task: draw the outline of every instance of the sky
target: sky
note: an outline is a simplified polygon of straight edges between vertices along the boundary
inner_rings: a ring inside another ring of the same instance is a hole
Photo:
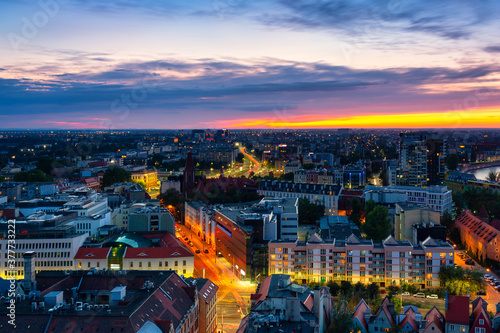
[[[500,2],[496,0],[207,0],[122,0],[118,1],[74,0],[0,0],[0,129],[84,129],[294,128],[498,128],[500,124],[500,19]]]

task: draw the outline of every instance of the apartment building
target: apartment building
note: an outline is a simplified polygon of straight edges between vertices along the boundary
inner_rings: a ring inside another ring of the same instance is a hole
[[[338,199],[343,187],[339,185],[309,184],[292,183],[277,181],[261,181],[257,190],[258,194],[268,197],[297,199],[300,198],[305,198],[316,204],[321,204],[325,206],[325,215],[338,215]]]
[[[316,234],[306,241],[269,241],[269,274],[290,274],[293,280],[297,280],[303,283],[335,281],[339,282],[344,281],[367,283],[376,282],[382,287],[407,283],[415,284],[422,288],[439,288],[439,273],[440,267],[454,265],[454,253],[453,248],[449,243],[429,238],[415,245],[408,241],[397,241],[391,235],[381,243],[375,243],[371,240],[363,240],[353,235],[344,240],[325,240]]]
[[[423,204],[432,209],[439,212],[441,216],[447,211],[452,213],[454,205],[452,198],[452,191],[445,186],[440,186],[436,185],[425,187],[401,186],[375,186],[369,185],[365,187],[364,197],[366,201],[373,200],[378,204],[393,205],[398,202],[406,202]]]

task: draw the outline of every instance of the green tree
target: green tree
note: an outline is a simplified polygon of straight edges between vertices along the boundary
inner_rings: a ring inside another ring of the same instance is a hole
[[[307,170],[311,170],[315,168],[315,164],[311,163],[307,163],[302,165],[302,169]]]
[[[353,327],[353,319],[352,314],[349,309],[348,302],[344,299],[340,299],[337,303],[333,305],[332,322],[329,328],[327,329],[327,333],[341,333],[350,332]]]
[[[369,214],[374,209],[376,205],[374,200],[369,200],[365,202],[365,216]]]
[[[327,284],[328,289],[329,287],[330,293],[331,295],[335,297],[336,296],[339,294],[340,290],[340,285],[335,282],[336,281],[330,280]]]
[[[454,220],[451,214],[447,211],[443,213],[443,215],[440,220],[441,225],[446,226],[444,227],[448,228],[453,224]]]
[[[55,160],[54,158],[42,157],[38,160],[38,161],[36,165],[38,170],[39,169],[41,170],[45,173],[49,175],[54,168]]]
[[[350,220],[359,227],[361,226],[361,221],[362,209],[361,204],[358,198],[354,197],[351,201],[351,208]]]
[[[341,295],[347,299],[351,298],[354,290],[351,282],[347,281],[341,281],[341,285],[340,290]]]
[[[373,301],[377,300],[379,298],[380,288],[378,284],[373,282],[367,287],[367,294],[369,299]]]
[[[306,198],[299,198],[298,205],[299,203],[299,224],[316,224],[316,221],[320,219],[324,214],[325,206],[323,205],[313,203]]]
[[[183,207],[185,200],[184,196],[180,194],[174,189],[170,189],[163,193],[159,194],[159,199],[163,206],[170,210],[174,217],[176,221],[180,221],[182,216],[181,211]]]
[[[450,154],[446,156],[446,160],[445,160],[448,170],[449,170],[453,171],[457,169],[458,165],[459,158],[457,154]]]
[[[53,181],[53,177],[50,176],[44,173],[42,170],[38,169],[34,169],[29,171],[16,173],[14,176],[14,181],[19,182],[49,182]]]
[[[148,188],[147,187],[146,183],[142,180],[134,180],[133,182],[138,184],[144,189]]]
[[[464,269],[461,267],[446,266],[441,268],[439,274],[440,283],[450,294],[460,296],[472,293],[476,293],[481,290],[484,290],[486,284],[482,277],[483,273],[475,269]]]
[[[289,181],[293,181],[294,179],[294,173],[292,172],[288,172],[290,173],[286,173],[282,175],[281,174],[280,180]]]
[[[388,209],[385,207],[377,205],[372,211],[367,214],[365,223],[363,225],[363,230],[366,234],[368,239],[373,239],[376,243],[381,241],[390,235],[391,229],[391,224],[390,219],[388,216]]]
[[[122,168],[118,167],[107,168],[103,176],[102,181],[102,186],[105,187],[110,186],[116,183],[127,182],[131,181],[131,173]]]

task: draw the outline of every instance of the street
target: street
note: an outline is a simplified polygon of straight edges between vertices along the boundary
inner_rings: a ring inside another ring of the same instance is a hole
[[[238,327],[242,317],[246,315],[250,306],[250,295],[256,291],[256,285],[246,281],[240,281],[233,273],[231,265],[225,258],[218,258],[214,250],[211,248],[186,226],[178,224],[176,226],[176,236],[184,242],[192,251],[195,256],[195,268],[194,277],[204,277],[209,279],[219,287],[217,295],[218,299],[217,304],[217,318],[218,328],[223,330],[228,333],[234,333]],[[209,254],[203,251],[208,248]],[[189,246],[189,242],[193,242],[193,246]],[[195,252],[199,249],[200,253]],[[187,242],[184,237],[188,238]]]

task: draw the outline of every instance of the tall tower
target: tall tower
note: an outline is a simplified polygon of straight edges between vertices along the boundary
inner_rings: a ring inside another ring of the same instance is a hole
[[[182,190],[185,196],[186,196],[194,189],[195,185],[195,168],[191,152],[189,152],[187,156],[186,164],[184,169],[183,182],[183,186]]]
[[[396,179],[396,185],[415,186],[427,186],[427,148],[425,134],[401,133],[400,135],[399,150],[399,168]]]
[[[427,136],[426,140],[427,150],[427,185],[439,185],[443,182],[446,169],[446,146],[447,142],[445,137],[435,134]]]
[[[30,291],[37,288],[34,287],[36,269],[35,264],[35,260],[37,256],[35,252],[33,251],[26,251],[23,256],[24,260],[24,275],[23,286],[25,290]]]

